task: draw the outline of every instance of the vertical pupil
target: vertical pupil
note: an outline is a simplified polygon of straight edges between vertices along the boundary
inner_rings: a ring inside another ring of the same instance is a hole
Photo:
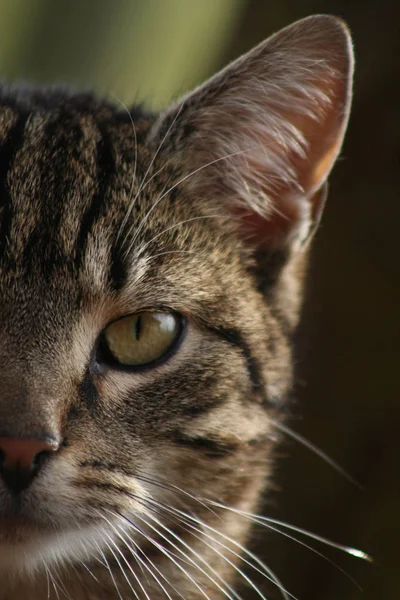
[[[138,316],[136,320],[135,327],[135,334],[136,340],[139,340],[140,335],[141,331],[141,323],[142,317],[140,316]]]

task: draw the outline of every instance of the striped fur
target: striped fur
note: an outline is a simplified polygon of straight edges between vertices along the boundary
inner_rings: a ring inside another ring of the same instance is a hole
[[[125,112],[104,101],[58,89],[0,88],[0,107],[0,436],[27,437],[55,436],[63,440],[59,450],[46,461],[31,486],[15,499],[0,479],[0,600],[68,597],[80,599],[143,598],[230,598],[240,547],[248,537],[250,523],[232,511],[256,511],[262,490],[268,485],[278,435],[273,423],[284,418],[285,400],[291,381],[291,337],[298,315],[307,253],[303,245],[319,215],[325,182],[339,150],[347,120],[351,81],[351,53],[345,26],[331,17],[314,17],[283,31],[162,115],[150,115],[137,108]],[[158,367],[134,373],[120,369],[97,369],[95,353],[101,331],[113,320],[147,308],[170,309],[182,315],[184,331],[178,349]],[[265,148],[252,157],[250,145],[261,141]],[[251,152],[239,161],[223,157],[242,151]],[[279,144],[269,153],[265,135]],[[300,89],[296,84],[311,72],[313,77]],[[232,512],[210,506],[209,501],[225,504]],[[179,553],[173,542],[186,554],[184,560],[170,558]],[[284,64],[284,83],[278,76]]]

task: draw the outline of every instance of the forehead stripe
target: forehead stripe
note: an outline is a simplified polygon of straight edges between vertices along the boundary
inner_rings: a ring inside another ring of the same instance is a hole
[[[28,115],[22,114],[17,119],[16,123],[11,127],[0,147],[0,207],[1,213],[0,217],[1,221],[0,226],[0,256],[4,253],[6,243],[10,233],[13,213],[12,200],[10,195],[8,179],[10,170],[12,166],[17,153],[24,143],[24,133]]]
[[[101,136],[96,147],[96,167],[97,189],[89,205],[83,215],[77,237],[76,246],[76,265],[80,267],[87,248],[88,240],[90,234],[95,224],[102,214],[106,197],[116,173],[115,159],[112,144],[108,134],[103,127],[100,131]]]

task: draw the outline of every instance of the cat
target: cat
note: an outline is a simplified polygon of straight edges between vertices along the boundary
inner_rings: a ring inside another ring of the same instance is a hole
[[[322,15],[305,18],[272,36],[159,115],[135,107],[129,110],[86,93],[3,85],[0,92],[0,358],[0,600],[87,599],[238,599],[238,581],[257,587],[242,569],[252,566],[265,574],[265,592],[290,597],[276,576],[245,548],[263,491],[268,495],[276,450],[285,421],[286,399],[292,380],[292,335],[299,317],[309,247],[326,199],[326,180],[339,153],[348,120],[352,89],[353,58],[350,34],[340,19]]]

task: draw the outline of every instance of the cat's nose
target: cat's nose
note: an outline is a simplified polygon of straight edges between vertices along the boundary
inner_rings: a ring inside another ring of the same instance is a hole
[[[12,492],[17,493],[28,487],[39,471],[47,457],[59,449],[59,442],[52,440],[30,439],[24,439],[8,437],[0,437],[0,475],[6,485]]]

